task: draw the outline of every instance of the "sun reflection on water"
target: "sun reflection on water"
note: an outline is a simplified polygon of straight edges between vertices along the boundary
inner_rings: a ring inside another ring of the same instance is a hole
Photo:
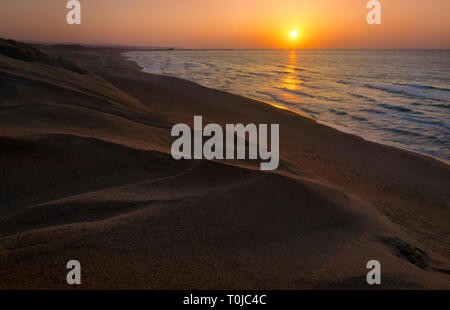
[[[280,80],[281,84],[274,86],[280,89],[285,89],[293,91],[298,90],[303,82],[298,76],[295,69],[297,68],[297,50],[292,50],[288,55],[287,62],[285,66],[285,70],[284,71],[286,75]],[[293,97],[292,94],[283,94],[283,96],[288,97]]]

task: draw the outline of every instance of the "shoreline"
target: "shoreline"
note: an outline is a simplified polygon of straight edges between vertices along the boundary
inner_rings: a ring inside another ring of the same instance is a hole
[[[174,77],[188,81],[209,88],[240,96],[266,104],[282,109],[289,111],[302,117],[306,117],[312,119],[318,123],[332,128],[344,133],[356,136],[361,138],[367,141],[396,148],[399,149],[411,152],[437,160],[441,162],[450,166],[450,160],[424,151],[423,152],[416,150],[411,149],[399,143],[384,141],[377,138],[366,135],[339,125],[334,124],[330,122],[318,120],[305,113],[291,109],[282,105],[259,99],[255,98],[247,97],[243,95],[227,91],[220,90],[203,85],[191,80],[176,76],[159,74],[146,71],[145,66],[141,64],[131,56],[124,55],[127,54],[125,53],[139,51],[137,50],[127,50],[121,54],[124,60],[133,62],[142,69],[139,71],[148,74],[159,75],[169,77]]]

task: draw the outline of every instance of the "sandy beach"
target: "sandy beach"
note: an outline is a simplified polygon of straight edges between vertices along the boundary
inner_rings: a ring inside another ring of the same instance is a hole
[[[293,112],[251,99],[205,87],[179,78],[143,73],[137,64],[122,57],[126,49],[69,45],[21,45],[2,42],[0,60],[0,289],[66,289],[66,263],[73,258],[82,264],[82,289],[375,289],[366,283],[366,262],[375,259],[381,262],[382,270],[382,289],[450,289],[450,166],[444,162],[416,153],[367,141],[359,137],[344,133]],[[263,172],[256,161],[238,160],[228,161],[174,160],[170,154],[172,126],[178,122],[192,125],[194,115],[202,115],[205,123],[275,123],[280,124],[280,165],[276,171]]]

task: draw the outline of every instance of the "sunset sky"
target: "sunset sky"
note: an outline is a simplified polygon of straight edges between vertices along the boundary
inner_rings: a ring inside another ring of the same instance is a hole
[[[291,31],[297,28],[299,32],[296,42],[296,48],[450,48],[450,0],[381,0],[381,25],[368,25],[365,19],[368,12],[366,6],[367,0],[163,0],[79,0],[82,6],[82,25],[67,25],[66,20],[66,0],[0,0],[0,37],[43,42],[62,42],[194,48],[288,48],[292,47]]]

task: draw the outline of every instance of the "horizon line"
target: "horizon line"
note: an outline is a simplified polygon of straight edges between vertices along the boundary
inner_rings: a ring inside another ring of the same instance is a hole
[[[211,47],[189,47],[169,46],[147,45],[134,45],[111,43],[85,43],[65,41],[61,42],[41,41],[22,39],[4,38],[2,39],[9,40],[20,41],[24,43],[46,45],[76,45],[90,47],[100,47],[123,48],[152,49],[177,50],[444,50],[450,50],[450,47],[374,47],[341,47],[337,48],[333,47],[299,48],[262,48],[240,47],[221,47],[217,48]]]

